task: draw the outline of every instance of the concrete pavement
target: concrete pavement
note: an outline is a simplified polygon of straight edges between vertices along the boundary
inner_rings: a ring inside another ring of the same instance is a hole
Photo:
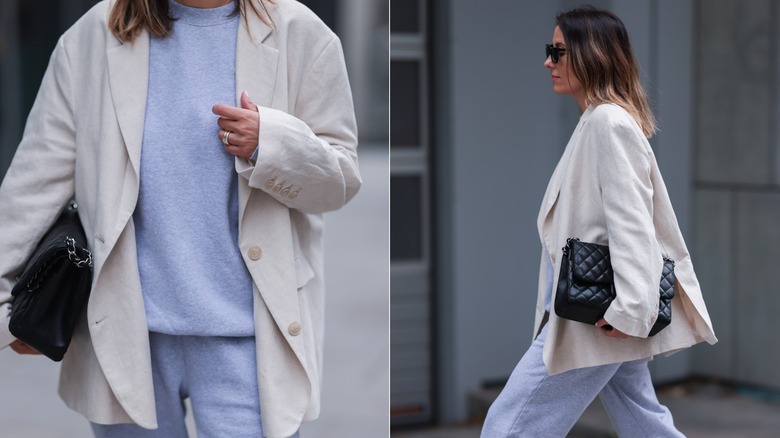
[[[302,432],[304,438],[344,438],[387,437],[389,426],[389,160],[386,147],[361,148],[360,163],[364,183],[358,196],[341,211],[326,214],[326,278],[327,290],[323,401],[320,420],[303,425]],[[87,421],[66,407],[56,394],[59,365],[41,357],[18,356],[9,349],[0,350],[0,438],[75,438],[92,436]]]

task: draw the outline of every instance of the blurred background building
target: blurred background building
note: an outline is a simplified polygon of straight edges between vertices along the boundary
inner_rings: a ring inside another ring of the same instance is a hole
[[[540,246],[535,221],[546,184],[580,116],[572,97],[554,95],[544,61],[543,45],[551,41],[556,12],[580,5],[580,0],[531,1],[393,0],[391,7],[391,346],[391,424],[460,423],[475,415],[470,398],[482,388],[502,385],[531,342]],[[661,384],[703,375],[774,391],[780,390],[780,349],[776,348],[780,307],[775,264],[780,258],[780,4],[771,0],[677,0],[591,0],[592,5],[614,11],[627,26],[661,130],[651,141],[671,195],[720,342],[714,346],[702,345],[650,363],[655,382]]]
[[[388,276],[389,254],[389,156],[388,152],[389,56],[389,0],[301,0],[340,36],[344,50],[358,119],[360,141],[359,156],[364,183],[359,195],[343,209],[325,216],[327,226],[325,256],[328,296],[326,305],[327,321],[324,360],[323,406],[320,419],[302,428],[304,436],[361,438],[386,435],[388,429],[389,389],[389,295]],[[0,0],[0,180],[4,175],[21,138],[25,122],[56,41],[97,0]],[[87,421],[66,408],[56,395],[58,365],[39,357],[22,357],[6,349],[0,352],[0,394],[0,421],[4,426],[3,436],[58,437],[89,436]]]

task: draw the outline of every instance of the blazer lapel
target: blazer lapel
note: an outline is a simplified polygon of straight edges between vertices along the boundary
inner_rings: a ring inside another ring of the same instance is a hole
[[[250,97],[258,106],[273,107],[273,102],[277,71],[278,59],[278,50],[263,43],[272,34],[272,29],[251,13],[247,20],[241,19],[238,30],[236,52],[236,101],[239,102],[241,93],[245,90]],[[243,178],[239,177],[239,218],[242,218],[251,193],[251,190]],[[247,29],[246,20],[250,23]],[[237,156],[236,160],[243,160]]]
[[[570,141],[553,173],[544,196],[538,220],[538,225],[541,232],[542,227],[556,202],[570,161],[572,147],[574,142]]]
[[[250,14],[249,20],[249,28],[246,27],[246,21],[242,19],[238,31],[236,53],[236,90],[237,102],[243,90],[247,92],[251,98],[258,106],[271,107],[273,99],[276,80],[276,74],[278,59],[278,50],[262,43],[271,34],[272,29],[264,24],[255,16]]]
[[[569,141],[553,173],[545,194],[537,221],[537,226],[541,237],[544,239],[544,232],[548,221],[548,217],[552,211],[557,200],[568,169],[573,151],[579,142],[579,133],[582,126],[587,120],[594,107],[590,105],[581,116],[572,136]]]
[[[149,57],[149,33],[143,30],[136,38],[133,43],[125,43],[117,47],[108,50],[107,55],[110,87],[116,115],[128,154],[136,175],[140,175],[140,159],[148,85]]]

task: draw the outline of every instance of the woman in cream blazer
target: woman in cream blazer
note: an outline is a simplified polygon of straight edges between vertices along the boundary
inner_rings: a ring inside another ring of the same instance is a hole
[[[109,29],[108,18],[116,0],[105,0],[96,5],[59,39],[26,125],[24,136],[0,190],[0,349],[13,342],[7,319],[15,279],[36,244],[67,203],[74,196],[95,262],[91,297],[62,364],[59,393],[67,405],[96,424],[133,423],[152,430],[164,419],[156,417],[148,331],[139,277],[134,219],[139,193],[141,148],[149,73],[150,31],[141,29],[132,42],[119,40]],[[243,2],[237,37],[235,64],[236,100],[244,90],[255,101],[260,118],[257,161],[233,154],[238,190],[238,245],[253,283],[253,308],[259,395],[265,437],[287,437],[295,434],[302,422],[319,416],[322,357],[323,302],[322,213],[343,207],[356,193],[361,183],[356,157],[357,135],[351,94],[339,39],[315,15],[294,0],[279,0],[259,4],[268,16],[255,15]]]
[[[572,95],[583,113],[550,180],[538,218],[538,231],[543,246],[535,320],[535,340],[516,368],[500,396],[491,407],[482,432],[482,437],[565,436],[594,397],[599,394],[620,436],[679,436],[668,410],[657,402],[647,366],[648,359],[657,354],[671,353],[703,341],[717,342],[688,252],[651,147],[646,138],[655,131],[655,124],[639,80],[639,73],[623,23],[610,12],[586,7],[559,13],[545,64],[550,71],[555,93]],[[563,248],[570,237],[609,246],[617,296],[596,326],[558,318],[552,308]],[[657,318],[663,255],[675,260],[676,293],[672,303],[672,323],[653,337],[647,337]]]

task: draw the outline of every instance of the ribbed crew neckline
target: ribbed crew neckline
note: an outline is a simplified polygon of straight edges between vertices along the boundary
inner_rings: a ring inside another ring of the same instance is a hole
[[[169,10],[172,17],[177,20],[195,26],[209,26],[222,24],[231,21],[238,16],[230,16],[235,8],[235,3],[231,2],[225,5],[213,8],[197,8],[184,5],[174,0],[169,0]]]

